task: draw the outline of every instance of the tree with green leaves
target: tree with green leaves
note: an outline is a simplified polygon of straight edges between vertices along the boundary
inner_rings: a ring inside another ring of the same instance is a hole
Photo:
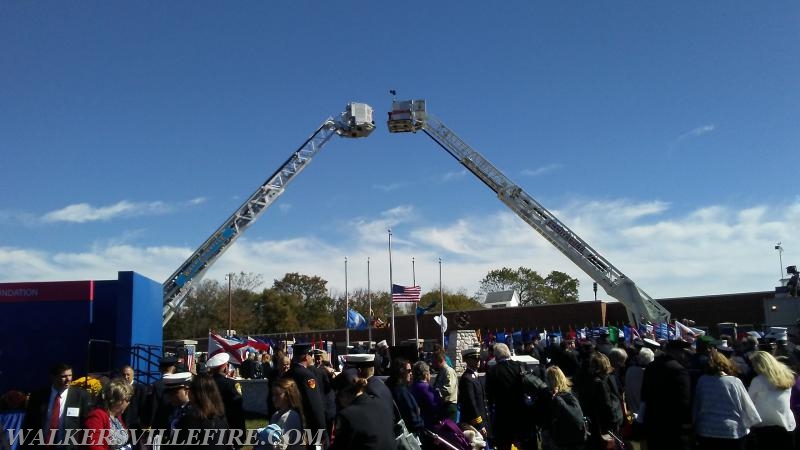
[[[444,298],[444,311],[453,311],[477,309],[483,308],[481,303],[467,295],[465,291],[454,292],[444,289],[441,296]],[[437,302],[438,307],[432,308],[432,312],[439,312],[441,307],[438,302],[440,302],[440,291],[436,289],[421,296],[419,306],[428,306],[433,302]]]
[[[479,290],[475,297],[479,298],[490,292],[516,290],[520,297],[520,304],[524,306],[530,305],[578,302],[578,280],[558,271],[552,271],[547,277],[543,277],[534,270],[524,267],[520,267],[516,270],[505,267],[504,268],[491,270],[480,283]]]

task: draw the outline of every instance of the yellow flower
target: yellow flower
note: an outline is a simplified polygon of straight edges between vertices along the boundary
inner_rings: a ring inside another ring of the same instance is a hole
[[[99,395],[102,389],[102,383],[98,379],[91,377],[82,377],[75,380],[74,379],[70,386],[82,388],[86,390],[93,396]]]

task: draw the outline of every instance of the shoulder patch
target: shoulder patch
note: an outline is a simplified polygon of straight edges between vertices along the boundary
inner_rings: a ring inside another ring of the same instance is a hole
[[[242,391],[241,384],[237,382],[238,383],[235,383],[234,387],[236,391],[239,395],[242,395]]]
[[[310,389],[315,389],[316,387],[316,380],[313,378],[311,378],[307,380],[307,384]]]

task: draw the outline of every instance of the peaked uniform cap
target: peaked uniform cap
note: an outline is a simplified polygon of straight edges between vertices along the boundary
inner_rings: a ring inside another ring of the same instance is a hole
[[[463,350],[462,349],[461,355],[462,353],[462,359],[465,359],[471,357],[480,357],[480,349],[476,347],[470,347],[472,348],[467,348]]]
[[[643,344],[644,346],[653,349],[659,349],[661,348],[661,344],[654,340],[649,338],[644,338],[643,340],[642,338]]]
[[[209,369],[213,369],[221,366],[229,362],[230,357],[229,353],[222,352],[213,356],[207,361],[206,365]]]
[[[371,367],[374,365],[375,355],[373,354],[350,354],[344,356],[345,361],[349,366],[358,367]]]
[[[166,374],[161,378],[163,379],[165,390],[169,390],[182,387],[187,387],[190,385],[192,378],[192,374],[189,372],[178,372],[180,373]]]
[[[164,356],[159,362],[159,367],[161,368],[165,368],[177,365],[178,361],[178,358],[174,356]]]
[[[788,333],[787,328],[783,327],[770,327],[769,333],[765,336],[768,338],[771,338],[777,341],[787,341]]]

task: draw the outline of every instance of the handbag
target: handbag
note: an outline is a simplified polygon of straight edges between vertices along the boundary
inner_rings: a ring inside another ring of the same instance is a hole
[[[417,436],[409,432],[396,404],[393,402],[394,406],[395,416],[397,417],[397,421],[394,426],[396,449],[399,450],[422,450],[420,441]]]
[[[626,450],[627,446],[624,441],[612,432],[609,431],[601,435],[601,439],[603,442],[603,449],[608,450]]]

